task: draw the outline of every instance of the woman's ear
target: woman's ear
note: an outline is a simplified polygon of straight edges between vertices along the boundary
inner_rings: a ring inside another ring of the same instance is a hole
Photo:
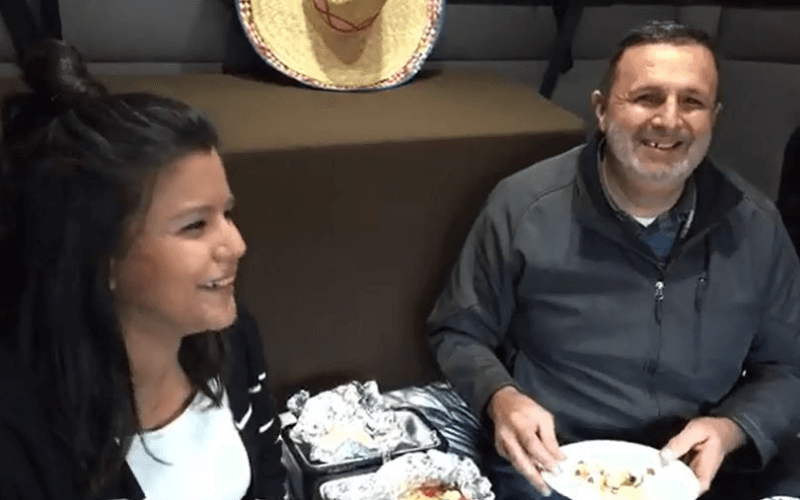
[[[591,105],[597,119],[597,124],[600,131],[606,134],[607,123],[606,125],[607,105],[607,100],[600,90],[595,90],[591,95]]]

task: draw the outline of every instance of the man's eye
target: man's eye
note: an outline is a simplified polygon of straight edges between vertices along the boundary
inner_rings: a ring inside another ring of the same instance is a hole
[[[649,104],[657,104],[660,100],[658,96],[653,94],[645,94],[647,95],[642,95],[637,97],[634,102],[643,102]]]
[[[231,220],[233,217],[233,209],[229,209],[224,212],[224,215],[226,219]]]
[[[196,231],[204,228],[206,224],[207,223],[203,220],[199,220],[197,221],[192,223],[182,228],[183,231]]]
[[[689,105],[692,106],[704,106],[704,103],[694,98],[686,98],[685,102]]]

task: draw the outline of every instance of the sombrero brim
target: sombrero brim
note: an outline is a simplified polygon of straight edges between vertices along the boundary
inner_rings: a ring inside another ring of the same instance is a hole
[[[305,0],[237,0],[237,12],[249,42],[260,56],[275,69],[300,82],[313,87],[334,90],[365,90],[387,88],[403,84],[417,73],[433,47],[441,29],[445,0],[387,0],[372,26],[366,31],[354,35],[338,33],[327,26],[319,13],[313,10],[313,3]]]

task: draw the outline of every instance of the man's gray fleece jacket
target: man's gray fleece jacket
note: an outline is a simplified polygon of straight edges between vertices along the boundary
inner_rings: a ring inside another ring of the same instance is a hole
[[[502,386],[515,385],[554,415],[560,443],[599,438],[632,440],[660,447],[690,419],[702,415],[725,415],[739,424],[757,449],[763,467],[783,441],[798,432],[800,412],[800,264],[774,204],[734,176],[723,173],[706,160],[694,171],[697,194],[696,214],[686,237],[677,243],[663,267],[645,243],[615,216],[603,193],[598,173],[596,140],[528,168],[500,182],[492,192],[470,232],[451,275],[429,319],[431,343],[444,374],[481,419],[490,396]]]

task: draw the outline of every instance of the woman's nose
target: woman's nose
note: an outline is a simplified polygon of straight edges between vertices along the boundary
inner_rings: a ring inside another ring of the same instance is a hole
[[[215,254],[217,258],[229,258],[238,260],[245,254],[247,247],[245,242],[237,226],[233,222],[229,221],[228,222],[225,233],[219,245],[218,243]]]

